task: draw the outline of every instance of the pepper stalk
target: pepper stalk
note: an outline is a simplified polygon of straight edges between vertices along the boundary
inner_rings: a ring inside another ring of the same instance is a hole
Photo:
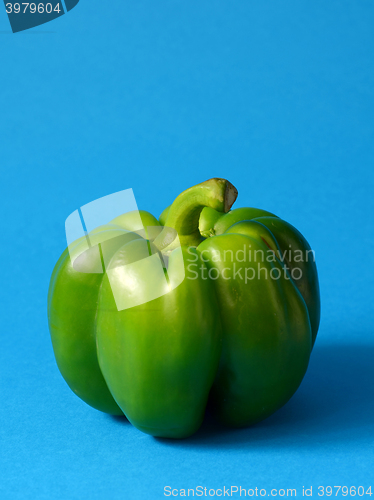
[[[227,180],[220,178],[213,178],[190,188],[181,193],[175,200],[170,207],[165,223],[165,227],[159,235],[153,242],[158,249],[164,253],[168,253],[178,246],[175,237],[175,232],[169,229],[175,230],[178,234],[180,245],[197,247],[204,239],[199,231],[199,220],[201,212],[205,207],[209,207],[219,212],[227,213],[230,210],[237,197],[238,193],[237,189]]]

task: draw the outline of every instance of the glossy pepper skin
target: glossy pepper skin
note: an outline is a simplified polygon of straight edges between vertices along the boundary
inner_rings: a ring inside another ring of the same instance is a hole
[[[48,317],[53,346],[58,366],[67,383],[78,396],[93,407],[111,414],[125,414],[132,424],[142,431],[155,436],[178,438],[190,436],[200,427],[208,400],[218,419],[229,426],[247,426],[266,418],[283,405],[296,391],[306,371],[318,328],[320,307],[317,271],[309,245],[295,228],[270,212],[253,208],[230,209],[237,196],[237,190],[225,179],[211,179],[185,191],[165,210],[158,221],[149,212],[139,211],[146,233],[141,235],[135,228],[131,212],[123,215],[96,230],[90,235],[93,248],[88,251],[81,240],[62,254],[52,274],[48,299]],[[118,293],[124,304],[136,297],[147,297],[149,284],[156,279],[154,263],[159,258],[163,264],[166,279],[161,296],[118,311]],[[81,272],[94,267],[95,244],[105,256],[105,273]],[[128,265],[138,261],[145,263],[142,270],[135,271]],[[181,249],[170,235],[170,227],[177,232]],[[163,226],[152,237],[150,227]],[[185,279],[177,281],[183,273]]]

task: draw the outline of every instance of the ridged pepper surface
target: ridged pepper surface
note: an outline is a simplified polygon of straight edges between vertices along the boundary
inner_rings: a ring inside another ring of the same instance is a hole
[[[90,246],[84,237],[65,249],[52,274],[48,297],[48,318],[53,347],[59,369],[71,389],[83,400],[96,409],[115,415],[125,414],[131,423],[142,431],[155,436],[177,438],[190,436],[200,427],[208,401],[217,419],[230,426],[241,427],[261,421],[285,404],[298,388],[305,374],[319,325],[320,305],[317,271],[312,251],[306,240],[295,228],[272,213],[253,208],[230,209],[237,196],[237,190],[225,179],[211,179],[182,192],[157,220],[149,212],[126,213],[89,233]],[[139,215],[144,228],[138,227]]]

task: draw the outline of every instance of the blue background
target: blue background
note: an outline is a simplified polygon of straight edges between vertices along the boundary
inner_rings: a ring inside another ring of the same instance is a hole
[[[124,499],[163,499],[163,487],[186,488],[240,485],[246,488],[299,488],[313,486],[313,497],[317,497],[317,485],[373,485],[374,404],[373,397],[374,364],[373,299],[374,285],[373,203],[374,117],[374,8],[371,0],[307,1],[138,0],[134,2],[83,0],[69,14],[36,29],[13,35],[4,9],[0,9],[1,78],[0,109],[1,165],[1,350],[0,498],[5,499]],[[122,189],[133,188],[139,207],[158,215],[184,188],[216,176],[228,178],[239,190],[238,206],[256,206],[275,212],[296,226],[307,238],[316,252],[322,294],[322,323],[308,373],[294,398],[274,416],[250,429],[231,431],[207,421],[197,435],[184,441],[158,440],[143,434],[124,421],[96,412],[75,397],[62,379],[55,364],[47,325],[46,297],[51,271],[65,244],[64,221],[79,206]]]

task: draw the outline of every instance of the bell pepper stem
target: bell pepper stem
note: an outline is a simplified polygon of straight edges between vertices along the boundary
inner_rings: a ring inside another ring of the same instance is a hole
[[[227,180],[219,178],[213,178],[190,188],[181,193],[175,200],[170,207],[165,223],[165,228],[155,240],[154,243],[159,250],[166,251],[172,250],[175,246],[173,242],[175,238],[169,228],[174,229],[178,234],[180,244],[190,246],[198,246],[203,239],[199,231],[199,220],[200,214],[204,207],[209,207],[224,213],[228,212],[238,196],[238,190]]]

